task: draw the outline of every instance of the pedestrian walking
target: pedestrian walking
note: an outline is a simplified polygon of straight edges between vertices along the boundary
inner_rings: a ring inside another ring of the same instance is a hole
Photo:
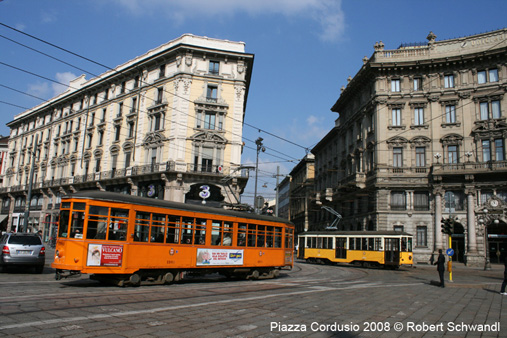
[[[507,296],[507,292],[505,292],[505,291],[507,284],[507,255],[504,255],[504,267],[505,265],[504,273],[504,277],[503,282],[502,284],[500,293],[505,296]]]
[[[442,252],[442,249],[439,249],[439,255],[435,264],[436,266],[437,264],[437,270],[439,274],[440,280],[440,285],[443,289],[445,287],[444,280],[445,262],[445,258]]]

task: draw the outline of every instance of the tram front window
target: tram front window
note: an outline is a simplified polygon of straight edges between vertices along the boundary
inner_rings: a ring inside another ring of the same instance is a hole
[[[67,237],[68,233],[69,218],[70,214],[70,210],[62,210],[60,213],[59,222],[58,233],[58,237]]]

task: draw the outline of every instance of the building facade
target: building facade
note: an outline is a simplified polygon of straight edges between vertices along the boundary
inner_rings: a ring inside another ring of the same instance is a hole
[[[342,214],[341,229],[354,230],[400,230],[414,234],[414,256],[417,263],[427,263],[435,250],[448,248],[449,238],[440,231],[442,218],[453,218],[456,222],[455,233],[452,237],[452,246],[455,252],[453,259],[476,267],[502,261],[507,247],[507,166],[505,144],[507,137],[507,28],[496,31],[450,40],[437,41],[433,33],[429,33],[425,44],[403,45],[393,50],[386,50],[382,42],[375,44],[373,56],[363,59],[363,66],[355,76],[351,78],[331,110],[339,114],[334,127],[312,151],[315,155],[315,185],[317,202],[330,206]],[[331,216],[321,211],[317,216],[317,224],[323,224]]]
[[[311,230],[311,224],[314,224],[313,219],[314,210],[316,206],[311,202],[314,189],[314,155],[310,153],[305,156],[291,171],[289,175],[290,177],[290,221],[294,223],[296,233],[300,233],[306,231]]]
[[[29,230],[44,228],[46,238],[50,235],[51,225],[56,223],[61,196],[77,191],[97,189],[188,203],[204,203],[215,206],[236,203],[248,179],[248,171],[241,171],[242,131],[254,56],[245,52],[245,43],[214,39],[186,34],[87,81],[83,75],[71,82],[67,91],[54,98],[16,116],[8,125],[11,129],[7,166],[0,191],[3,203],[1,213],[11,215],[8,228],[19,231],[23,220],[26,203],[30,204]],[[27,197],[30,181],[32,188],[31,197]]]

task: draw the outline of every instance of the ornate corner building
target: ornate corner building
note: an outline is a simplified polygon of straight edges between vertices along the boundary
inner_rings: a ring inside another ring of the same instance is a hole
[[[455,252],[453,259],[477,266],[501,261],[507,249],[507,165],[505,145],[507,137],[507,28],[496,31],[449,40],[438,41],[433,33],[428,34],[427,43],[401,45],[398,49],[387,50],[382,42],[375,44],[373,56],[363,58],[363,65],[357,74],[351,78],[331,110],[339,114],[334,127],[312,150],[315,155],[315,185],[317,202],[333,207],[343,216],[339,228],[349,230],[400,230],[414,234],[414,256],[417,263],[427,263],[435,250],[448,247],[448,237],[441,232],[441,220],[447,218],[457,219],[458,225],[452,238],[452,246]],[[324,224],[330,216],[322,211],[316,215],[317,224]]]
[[[188,203],[204,203],[217,206],[236,203],[248,180],[248,172],[241,170],[242,130],[254,58],[253,54],[245,53],[245,43],[202,37],[186,34],[87,81],[83,75],[71,82],[66,92],[16,116],[8,125],[11,129],[3,185],[0,191],[2,202],[1,215],[10,215],[7,230],[21,230],[26,204],[30,204],[29,230],[42,229],[47,240],[57,216],[61,196],[76,191],[97,189]]]

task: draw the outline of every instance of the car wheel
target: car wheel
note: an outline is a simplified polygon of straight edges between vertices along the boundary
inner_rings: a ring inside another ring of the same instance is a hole
[[[41,266],[36,266],[35,268],[35,272],[38,274],[42,274],[44,269],[44,265],[39,265]]]

